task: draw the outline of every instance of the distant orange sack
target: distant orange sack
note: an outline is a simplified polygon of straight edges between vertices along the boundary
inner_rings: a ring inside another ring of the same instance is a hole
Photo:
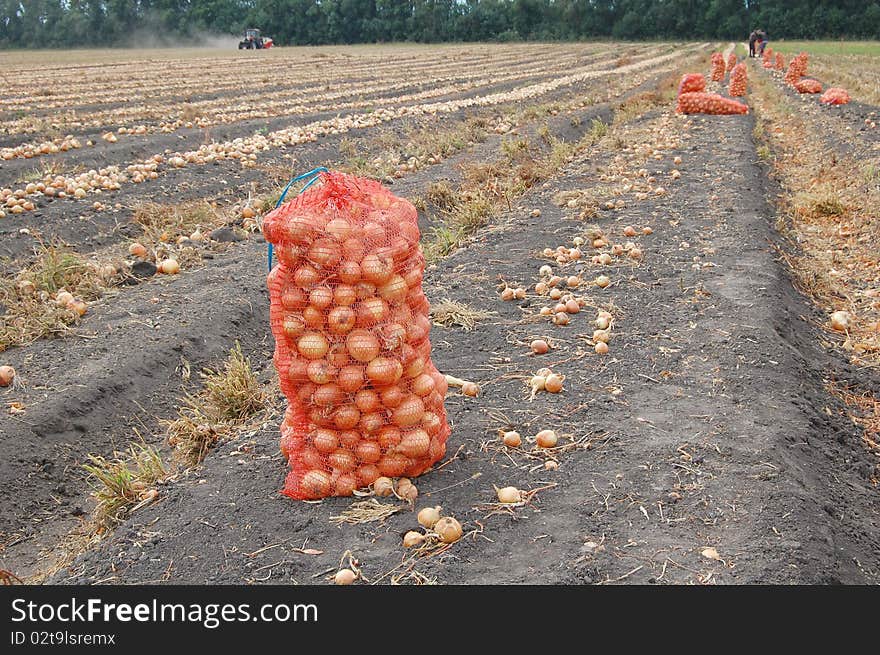
[[[681,94],[678,99],[676,113],[691,114],[729,115],[738,114],[749,114],[748,106],[738,101],[715,94],[695,92]]]
[[[419,243],[417,212],[411,203],[395,196],[377,182],[331,171],[322,175],[321,182],[264,217],[264,237],[275,246],[279,261],[268,276],[271,327],[276,343],[274,359],[282,391],[290,402],[281,427],[280,447],[291,467],[282,492],[298,500],[351,495],[356,489],[370,485],[379,477],[419,476],[444,456],[450,430],[443,405],[448,383],[431,362],[429,304],[421,288],[425,262]]]
[[[850,103],[851,98],[849,94],[845,89],[837,87],[831,87],[824,92],[820,98],[821,103],[833,105],[842,105]]]

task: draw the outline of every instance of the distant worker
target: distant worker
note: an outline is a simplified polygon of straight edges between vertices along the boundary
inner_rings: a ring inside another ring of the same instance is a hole
[[[749,57],[755,57],[755,46],[758,39],[758,32],[754,29],[749,36]]]
[[[758,39],[757,43],[758,49],[758,55],[763,56],[764,51],[768,41],[767,33],[763,30],[758,30],[757,33]]]

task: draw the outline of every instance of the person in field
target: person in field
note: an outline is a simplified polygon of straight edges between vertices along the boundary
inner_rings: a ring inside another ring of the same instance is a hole
[[[758,51],[758,56],[763,56],[764,51],[766,47],[768,39],[765,30],[758,30],[757,35],[758,39],[757,43]]]
[[[757,30],[753,30],[749,36],[749,57],[755,57],[755,45],[757,41]]]

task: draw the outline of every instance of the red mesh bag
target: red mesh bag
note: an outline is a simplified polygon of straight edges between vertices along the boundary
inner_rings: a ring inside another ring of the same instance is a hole
[[[711,57],[711,80],[714,81],[720,82],[724,80],[725,72],[726,67],[722,53],[713,53]]]
[[[770,69],[774,67],[773,50],[770,48],[766,48],[762,55],[762,66],[766,69]]]
[[[845,89],[837,87],[832,87],[825,91],[820,98],[821,103],[833,105],[839,105],[848,104],[851,99],[849,94]]]
[[[794,84],[795,89],[800,93],[805,94],[817,94],[822,92],[822,84],[816,80],[807,78],[808,79],[802,79]]]
[[[735,66],[737,65],[738,61],[737,55],[733,52],[728,56],[727,67],[728,72],[732,71]]]
[[[697,73],[690,73],[682,76],[678,89],[678,93],[679,95],[683,93],[704,91],[706,87],[706,80],[704,75]]]
[[[747,83],[747,71],[744,63],[741,63],[735,66],[730,76],[729,95],[733,97],[740,97],[746,95]]]
[[[793,58],[790,63],[789,67],[784,79],[790,85],[794,86],[807,74],[808,54],[803,52]]]
[[[420,246],[416,210],[410,202],[396,197],[377,182],[335,172],[322,174],[321,185],[313,187],[264,217],[263,234],[275,247],[279,262],[268,275],[271,326],[276,343],[274,358],[282,391],[290,403],[281,426],[280,446],[291,467],[282,493],[297,499],[315,499],[333,495],[346,496],[384,476],[419,476],[444,456],[449,432],[444,405],[447,382],[431,362],[429,305],[421,287],[425,262]]]
[[[785,60],[782,54],[777,52],[775,56],[775,70],[781,71],[785,69]]]
[[[715,115],[748,114],[748,106],[738,101],[715,94],[696,92],[684,93],[679,96],[676,112],[684,114],[706,114]]]

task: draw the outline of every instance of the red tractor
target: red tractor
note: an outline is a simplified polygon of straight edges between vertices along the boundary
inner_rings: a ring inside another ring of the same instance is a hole
[[[238,49],[267,49],[273,47],[273,40],[269,37],[262,37],[259,29],[251,28],[245,31],[244,38],[238,43]]]

